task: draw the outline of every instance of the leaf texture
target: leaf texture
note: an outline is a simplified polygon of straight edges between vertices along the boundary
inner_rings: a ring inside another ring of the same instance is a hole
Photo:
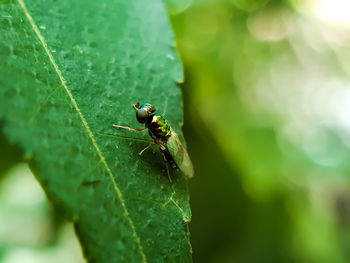
[[[162,1],[125,0],[71,1],[18,0],[14,1],[0,1],[0,116],[2,130],[12,144],[16,142],[30,160],[32,167],[50,199],[56,204],[62,206],[67,214],[74,222],[86,256],[90,262],[192,262],[187,223],[191,217],[186,180],[179,174],[172,172],[173,184],[168,181],[164,159],[156,148],[146,152],[140,157],[137,153],[151,141],[147,133],[135,133],[111,128],[113,123],[140,128],[131,105],[139,101],[151,103],[170,121],[174,130],[181,136],[182,112],[181,93],[175,82],[182,81],[182,65],[174,49],[174,39]]]

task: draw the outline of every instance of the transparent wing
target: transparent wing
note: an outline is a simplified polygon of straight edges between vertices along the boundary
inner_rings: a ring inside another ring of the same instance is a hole
[[[168,140],[167,143],[167,147],[176,164],[186,177],[189,178],[193,177],[194,172],[192,163],[186,149],[180,140],[177,134],[171,129],[171,135]]]

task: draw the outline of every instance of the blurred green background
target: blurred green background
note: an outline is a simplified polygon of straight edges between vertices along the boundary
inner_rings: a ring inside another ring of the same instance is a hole
[[[193,219],[190,225],[194,262],[350,262],[350,32],[350,2],[346,0],[204,0],[182,1],[166,0],[176,37],[178,50],[184,63],[185,81],[181,86],[184,95],[185,115],[184,132],[196,172],[195,177],[189,181]],[[0,173],[0,262],[12,263],[23,262],[84,262],[71,225],[61,220],[59,212],[52,208],[27,166],[23,163],[12,166],[20,160],[16,149],[0,137],[1,152]]]

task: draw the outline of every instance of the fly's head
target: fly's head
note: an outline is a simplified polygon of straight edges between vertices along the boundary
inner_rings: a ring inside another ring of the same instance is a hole
[[[145,123],[153,117],[154,113],[156,110],[154,106],[150,104],[144,104],[140,105],[139,101],[137,104],[133,105],[133,106],[136,111],[136,117],[139,123]]]

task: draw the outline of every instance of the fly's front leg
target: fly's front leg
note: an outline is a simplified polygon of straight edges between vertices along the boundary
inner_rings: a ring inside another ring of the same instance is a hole
[[[126,129],[132,131],[138,132],[143,131],[147,129],[146,127],[144,128],[132,128],[125,126],[124,126],[113,124],[112,126],[116,128]]]

